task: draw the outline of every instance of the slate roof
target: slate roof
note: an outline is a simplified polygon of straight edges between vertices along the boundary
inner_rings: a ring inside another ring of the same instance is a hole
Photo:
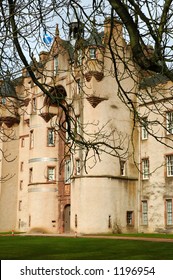
[[[143,89],[147,88],[148,87],[154,87],[159,84],[163,84],[169,81],[168,77],[167,77],[162,74],[154,74],[153,76],[144,78],[141,82],[140,84],[140,88]]]
[[[17,96],[15,88],[13,83],[10,79],[9,77],[6,77],[2,83],[1,87],[0,88],[0,96],[4,97],[8,97],[17,98]]]

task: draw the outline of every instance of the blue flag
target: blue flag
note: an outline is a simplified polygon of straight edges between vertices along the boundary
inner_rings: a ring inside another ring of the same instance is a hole
[[[52,44],[51,43],[53,39],[50,35],[45,32],[44,31],[43,40],[46,45]]]

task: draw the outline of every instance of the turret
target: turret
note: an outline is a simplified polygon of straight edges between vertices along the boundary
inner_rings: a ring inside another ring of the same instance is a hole
[[[76,41],[84,37],[84,26],[81,20],[81,16],[77,5],[74,5],[73,8],[73,14],[69,24],[69,39],[72,46],[75,46]]]
[[[8,128],[14,125],[15,124],[19,124],[20,120],[20,118],[18,112],[18,107],[17,105],[18,99],[15,88],[11,80],[10,81],[10,77],[7,76],[1,83],[0,90],[0,94],[1,104],[0,109],[1,107],[0,116],[0,123],[2,124],[4,122]]]
[[[98,31],[94,22],[93,26],[91,26],[91,32],[89,37],[86,41],[85,46],[85,62],[84,60],[85,68],[84,72],[87,83],[88,82],[92,79],[93,75],[97,81],[101,81],[103,79],[104,75],[104,59],[105,47],[103,43],[103,39],[104,33],[102,32],[98,32]]]

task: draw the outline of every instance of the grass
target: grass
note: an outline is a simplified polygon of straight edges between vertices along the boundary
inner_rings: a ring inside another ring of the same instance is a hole
[[[100,236],[112,236],[127,237],[134,237],[155,238],[171,239],[173,239],[173,234],[167,234],[161,233],[163,234],[157,233],[129,233],[131,234],[127,233],[116,234],[112,233],[107,233],[109,234],[100,234]],[[99,234],[95,235],[98,236],[99,236]]]
[[[15,236],[0,236],[0,256],[1,260],[49,260],[119,260],[173,260],[173,243],[144,241],[138,240],[121,240],[104,238],[81,238],[61,237]]]
[[[0,232],[0,235],[7,235],[18,234],[22,234],[26,232],[19,232],[13,231],[15,232],[11,231],[6,231],[8,232]]]

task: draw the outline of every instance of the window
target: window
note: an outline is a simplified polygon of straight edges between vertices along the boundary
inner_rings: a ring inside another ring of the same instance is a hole
[[[70,143],[71,141],[71,127],[66,121],[65,130],[65,139],[67,143]]]
[[[80,159],[76,159],[76,175],[80,175],[81,171],[81,164]]]
[[[82,64],[82,50],[81,49],[77,51],[77,64],[80,65]]]
[[[19,219],[18,222],[18,227],[20,230],[21,226],[21,219]]]
[[[22,209],[22,200],[19,200],[19,211],[23,210]]]
[[[77,228],[78,223],[77,214],[75,214],[75,228]]]
[[[111,215],[109,215],[108,218],[108,228],[111,228],[112,226]]]
[[[30,132],[30,148],[31,150],[34,146],[34,132],[32,129]]]
[[[148,134],[147,127],[148,123],[147,122],[147,118],[143,118],[142,123],[141,132],[141,136],[142,140],[148,139]]]
[[[47,142],[48,146],[55,146],[55,133],[54,129],[50,128],[49,128],[47,132]]]
[[[147,158],[143,159],[142,160],[142,175],[144,180],[147,179],[149,179],[149,159]]]
[[[71,171],[71,163],[70,159],[68,160],[66,160],[65,165],[65,183],[68,184],[70,183]]]
[[[142,223],[143,225],[147,225],[148,223],[148,204],[147,200],[143,200],[145,201],[142,201]]]
[[[90,47],[89,52],[90,59],[96,59],[96,48],[91,48]]]
[[[124,160],[120,160],[120,174],[121,176],[125,176],[125,161]]]
[[[167,156],[166,157],[166,161],[167,175],[167,176],[171,177],[169,176],[173,176],[173,155],[169,155]]]
[[[24,166],[24,162],[22,161],[20,164],[20,171],[23,171]]]
[[[81,82],[79,78],[76,82],[77,82],[77,94],[80,94],[81,92]]]
[[[166,225],[172,225],[173,223],[173,218],[172,209],[173,211],[172,204],[172,199],[167,199],[166,202]]]
[[[1,99],[1,104],[4,105],[6,104],[6,99],[7,98],[3,97]]]
[[[28,224],[29,228],[31,225],[31,215],[29,215]]]
[[[33,179],[33,168],[30,168],[29,171],[29,183],[32,183]]]
[[[66,142],[69,143],[70,143],[71,140],[67,129],[65,132],[65,134]]]
[[[58,60],[58,56],[55,56],[54,59],[54,75],[56,76],[58,73],[58,63],[59,65]]]
[[[32,98],[32,113],[35,114],[36,114],[37,110],[37,102],[36,98]]]
[[[127,225],[132,226],[134,225],[134,216],[133,218],[134,214],[133,211],[127,211],[126,216]]]
[[[23,180],[20,180],[20,182],[19,189],[22,190],[23,188]]]
[[[167,134],[173,134],[173,111],[169,112],[167,112],[166,115],[166,124]]]
[[[47,170],[48,175],[47,173],[48,176],[46,177],[48,177],[48,181],[55,181],[55,167],[48,167],[48,172]]]
[[[23,136],[21,139],[21,147],[24,147],[25,145],[25,138]]]
[[[77,117],[76,115],[76,119],[75,128],[76,132],[79,136],[81,133],[81,119],[79,115]]]

